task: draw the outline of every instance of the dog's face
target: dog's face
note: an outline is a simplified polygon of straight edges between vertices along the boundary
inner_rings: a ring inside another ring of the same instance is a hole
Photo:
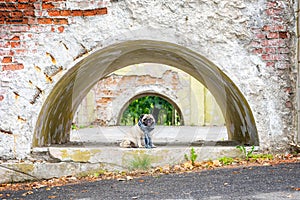
[[[151,126],[155,123],[155,120],[153,116],[151,115],[153,114],[144,114],[140,116],[140,119],[142,123],[146,126],[150,127]]]

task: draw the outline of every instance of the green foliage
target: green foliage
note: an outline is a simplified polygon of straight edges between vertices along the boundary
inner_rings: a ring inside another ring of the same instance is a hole
[[[224,157],[217,159],[224,165],[229,165],[233,163],[234,161],[234,159],[229,157]]]
[[[129,162],[129,170],[147,170],[151,168],[151,157],[148,155],[144,154],[139,156],[134,156],[134,159]]]
[[[94,169],[96,170],[92,170],[79,173],[77,176],[81,178],[86,177],[92,176],[93,177],[98,177],[104,174],[105,172],[105,170],[99,169]]]
[[[196,153],[193,147],[192,147],[190,151],[190,157],[186,154],[185,153],[184,157],[187,161],[191,161],[192,163],[192,165],[194,165],[198,155]]]
[[[72,123],[71,128],[73,130],[77,130],[78,128],[76,124]]]
[[[180,125],[180,117],[176,111],[176,110],[172,104],[171,104],[167,101],[157,96],[146,96],[141,98],[133,100],[126,109],[123,113],[121,120],[121,125],[133,125],[137,123],[140,115],[143,114],[149,114],[151,113],[157,121],[155,122],[159,125]]]
[[[273,159],[273,155],[271,154],[252,154],[250,158],[257,159],[267,159],[272,160]]]
[[[253,156],[254,147],[253,145],[249,151],[244,147],[246,146],[242,146],[239,145],[235,147],[240,150],[246,158],[247,160]]]

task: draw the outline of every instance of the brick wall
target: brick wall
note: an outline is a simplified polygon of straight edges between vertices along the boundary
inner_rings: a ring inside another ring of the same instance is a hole
[[[79,78],[76,86],[80,87],[87,80],[94,84],[98,80],[89,80],[90,76],[86,76],[85,71],[74,69],[80,61],[92,62],[99,58],[91,53],[97,53],[125,41],[140,40],[159,41],[174,44],[191,50],[208,60],[207,65],[211,62],[221,71],[225,73],[244,96],[252,111],[259,135],[261,149],[286,149],[296,132],[296,107],[295,102],[297,70],[296,65],[296,25],[297,19],[296,12],[297,1],[275,0],[243,1],[239,0],[205,1],[184,1],[180,0],[166,1],[150,1],[146,0],[130,1],[95,0],[91,1],[77,0],[0,0],[0,134],[0,155],[7,155],[13,157],[26,154],[30,151],[31,141],[34,136],[38,121],[45,118],[39,116],[48,101],[53,102],[50,96],[64,88],[57,88],[58,82],[67,79],[72,71],[87,77]],[[210,74],[201,74],[201,69],[196,66],[191,66],[185,70],[192,74],[200,74],[204,79]],[[167,60],[177,59],[172,53],[155,62],[167,64]],[[79,104],[77,98],[85,88],[80,88],[71,100]],[[52,125],[52,127],[64,127],[67,123]],[[94,72],[102,67],[95,66]],[[165,48],[158,45],[158,50]],[[109,67],[106,72],[111,73]]]
[[[275,73],[269,76],[270,79],[276,80],[281,84],[275,85],[270,85],[267,87],[276,87],[277,91],[278,92],[270,94],[271,98],[278,98],[279,95],[283,101],[283,105],[278,105],[275,107],[283,107],[284,113],[282,119],[292,127],[295,119],[296,107],[296,91],[297,69],[295,59],[296,52],[294,39],[295,37],[295,29],[293,28],[296,18],[294,11],[294,6],[291,1],[277,0],[267,0],[263,12],[262,19],[264,20],[264,24],[256,24],[251,27],[253,37],[250,46],[250,50],[254,54],[259,56],[265,63],[267,68],[266,71],[273,72]],[[287,135],[290,131],[291,127],[284,129]],[[260,72],[260,65],[256,67]]]
[[[22,62],[22,56],[25,56],[29,53],[36,53],[37,49],[34,47],[34,43],[38,34],[41,32],[47,32],[60,33],[64,32],[66,27],[71,24],[75,17],[87,17],[107,14],[107,10],[105,1],[75,1],[75,2],[64,0],[58,0],[54,1],[48,0],[7,0],[5,1],[0,1],[0,54],[1,70],[20,70],[24,69],[24,65]],[[76,7],[81,7],[92,8],[84,10],[77,8],[79,9],[70,9],[69,6]]]

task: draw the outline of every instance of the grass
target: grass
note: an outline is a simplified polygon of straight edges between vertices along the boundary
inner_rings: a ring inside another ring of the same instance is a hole
[[[192,163],[192,165],[194,165],[196,160],[198,156],[195,151],[193,147],[192,147],[190,151],[190,158],[186,153],[184,156],[186,160],[187,161],[191,161]]]
[[[234,161],[234,159],[230,157],[224,157],[217,159],[224,165],[229,165],[233,163]]]
[[[235,147],[240,150],[243,154],[247,160],[252,157],[253,153],[255,147],[253,145],[250,150],[247,150],[245,146],[241,146],[239,145]]]
[[[143,154],[138,156],[136,154],[136,157],[135,155],[133,160],[129,161],[129,170],[147,170],[151,168],[151,163],[152,161],[150,156],[145,154]]]

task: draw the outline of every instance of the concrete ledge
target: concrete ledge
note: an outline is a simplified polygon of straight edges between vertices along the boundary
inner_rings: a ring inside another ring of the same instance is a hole
[[[170,146],[160,147],[153,149],[129,149],[117,147],[79,147],[62,147],[34,148],[32,153],[39,154],[43,154],[47,153],[55,162],[40,161],[10,162],[0,164],[0,183],[17,182],[32,180],[47,179],[64,176],[89,174],[91,172],[107,170],[109,171],[120,170],[126,170],[130,167],[131,163],[138,159],[145,158],[149,159],[152,167],[177,164],[183,162],[185,154],[189,155],[191,147],[185,146]],[[214,160],[225,156],[230,157],[237,157],[241,156],[240,151],[234,147],[194,147],[195,151],[198,156],[197,161],[209,160],[210,159]]]
[[[118,166],[122,169],[127,169],[130,161],[134,159],[138,156],[142,156],[147,155],[150,157],[152,166],[153,167],[169,164],[173,165],[184,161],[184,155],[188,154],[189,156],[191,147],[166,146],[168,147],[160,147],[152,149],[148,149],[140,148],[135,149],[114,147],[103,147],[99,148],[95,147],[49,147],[49,153],[51,157],[63,162],[70,162],[93,163],[105,163],[112,166]],[[198,156],[197,160],[199,161],[211,159],[213,160],[224,156],[231,157],[236,157],[240,156],[240,151],[234,147],[194,147],[195,150]]]
[[[67,162],[55,163],[40,163],[2,163],[0,166],[0,174],[1,178],[0,180],[0,184],[5,183],[9,183],[29,181],[45,179],[50,179],[50,178],[66,176],[73,175],[79,175],[82,173],[87,173],[93,171],[97,171],[102,170],[106,167],[104,164],[78,163]]]

